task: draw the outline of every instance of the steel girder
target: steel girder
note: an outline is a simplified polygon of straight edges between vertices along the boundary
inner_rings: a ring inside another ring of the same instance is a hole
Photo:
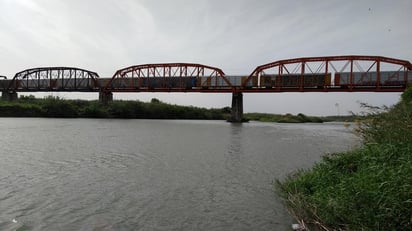
[[[116,71],[111,80],[106,83],[103,91],[107,92],[160,91],[191,91],[198,88],[206,90],[231,90],[232,86],[221,69],[200,64],[190,63],[160,63],[158,64],[146,64],[127,67]]]
[[[15,74],[8,87],[7,91],[98,91],[100,87],[98,81],[99,75],[95,72],[83,69],[72,67],[40,67],[38,68],[33,68],[24,70]]]

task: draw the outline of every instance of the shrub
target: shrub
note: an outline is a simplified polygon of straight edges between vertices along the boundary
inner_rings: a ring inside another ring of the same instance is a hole
[[[323,157],[322,161],[309,170],[301,170],[282,181],[276,180],[276,190],[290,211],[299,221],[320,230],[411,230],[412,224],[412,154],[412,135],[411,131],[412,119],[411,113],[412,109],[411,105],[412,99],[411,88],[402,95],[402,101],[391,108],[379,108],[367,107],[373,110],[368,116],[368,120],[363,121],[358,131],[364,139],[366,145],[350,152],[334,154]]]

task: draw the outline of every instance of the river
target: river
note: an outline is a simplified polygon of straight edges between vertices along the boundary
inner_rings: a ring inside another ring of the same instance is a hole
[[[221,121],[155,120],[8,118],[7,118],[0,118],[0,230],[289,230],[293,221],[275,194],[272,183],[301,168],[309,168],[325,153],[347,150],[358,143],[358,138],[351,133],[351,129],[340,123],[308,124],[284,124],[251,122],[242,124],[232,124]]]

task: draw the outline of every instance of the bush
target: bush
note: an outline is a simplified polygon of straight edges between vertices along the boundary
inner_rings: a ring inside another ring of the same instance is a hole
[[[104,118],[108,116],[107,110],[101,104],[97,102],[93,102],[88,105],[86,105],[81,113],[82,118],[83,117],[92,118]]]
[[[323,157],[322,161],[309,170],[301,170],[282,181],[276,180],[276,190],[290,211],[299,221],[320,230],[411,230],[412,224],[412,154],[412,135],[411,131],[412,119],[411,113],[412,109],[411,105],[412,99],[411,88],[402,95],[402,101],[393,107],[382,112],[382,108],[373,108],[373,112],[368,115],[369,119],[363,122],[358,131],[364,137],[365,146],[349,152],[334,154]]]
[[[45,117],[62,117],[66,118],[70,117],[70,118],[78,116],[77,109],[76,105],[71,101],[61,99],[58,97],[53,97],[52,96],[45,98],[45,99],[42,106],[43,112]]]
[[[323,121],[321,118],[317,117],[313,117],[307,116],[301,113],[297,115],[293,115],[289,113],[285,115],[270,114],[264,113],[248,113],[244,115],[244,118],[250,120],[254,120],[262,122],[267,122],[288,123],[305,123],[309,122],[322,123]]]
[[[408,88],[402,95],[400,103],[391,108],[380,108],[363,105],[370,110],[368,118],[361,123],[357,131],[362,137],[365,143],[389,143],[393,144],[404,143],[412,143],[412,88]]]
[[[43,112],[41,107],[37,105],[16,104],[4,104],[0,105],[0,116],[3,117],[32,117],[39,116],[44,113]]]

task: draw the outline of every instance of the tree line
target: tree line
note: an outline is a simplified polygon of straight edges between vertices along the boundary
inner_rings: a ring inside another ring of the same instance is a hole
[[[76,100],[69,100],[58,97],[51,96],[41,99],[36,98],[33,96],[22,96],[17,100],[13,102],[0,100],[0,117],[44,117],[67,118],[119,118],[142,119],[191,119],[214,120],[225,120],[229,118],[231,109],[229,107],[208,109],[204,108],[189,106],[183,106],[168,104],[154,98],[150,102],[132,101],[131,100],[125,101],[120,100],[114,101],[105,106],[98,101]]]

